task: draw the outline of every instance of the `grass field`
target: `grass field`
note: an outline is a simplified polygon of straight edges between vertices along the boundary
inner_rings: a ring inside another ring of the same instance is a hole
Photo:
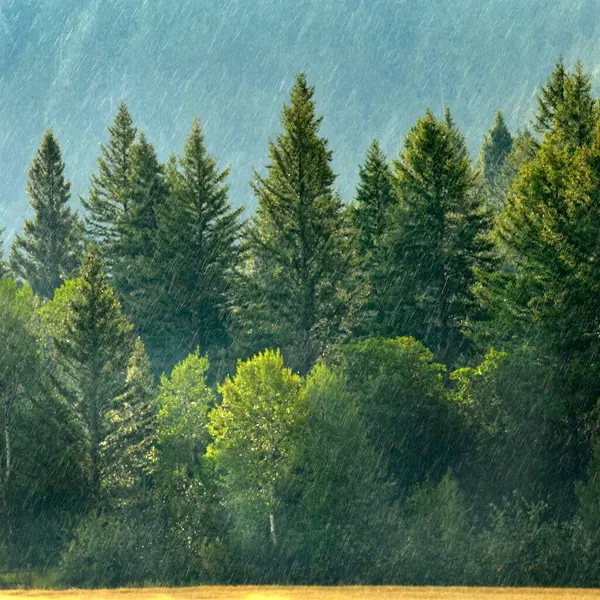
[[[26,598],[30,600],[112,600],[300,600],[469,600],[600,600],[600,590],[564,589],[553,589],[477,588],[393,587],[354,587],[332,588],[310,587],[214,587],[207,586],[192,588],[154,588],[107,590],[38,591],[34,590],[22,591],[0,591],[0,600],[12,598]]]

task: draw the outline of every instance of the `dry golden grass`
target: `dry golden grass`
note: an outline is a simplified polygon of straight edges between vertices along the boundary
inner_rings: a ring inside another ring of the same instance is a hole
[[[334,588],[312,587],[254,587],[250,586],[228,587],[203,586],[192,588],[147,588],[143,589],[44,591],[22,591],[0,592],[0,600],[12,598],[26,598],[30,600],[202,600],[463,600],[600,600],[600,590],[565,589],[503,588],[470,588],[450,587],[446,588],[424,587],[346,587]]]

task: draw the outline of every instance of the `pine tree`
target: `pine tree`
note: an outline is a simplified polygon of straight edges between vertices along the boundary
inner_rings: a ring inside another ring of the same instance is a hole
[[[556,111],[558,107],[562,102],[564,98],[565,84],[568,74],[564,66],[564,62],[562,56],[560,56],[551,75],[548,79],[545,87],[542,88],[537,98],[538,106],[538,112],[535,117],[534,129],[539,133],[544,134],[554,129]]]
[[[392,173],[385,156],[376,140],[373,140],[367,152],[364,165],[359,168],[359,183],[357,189],[355,204],[352,213],[354,227],[358,230],[357,250],[363,256],[373,250],[376,239],[380,238],[389,223],[389,211],[396,201],[395,193],[393,188]]]
[[[3,258],[4,253],[3,252],[4,242],[3,238],[4,228],[0,228],[0,251],[1,249],[0,256],[0,278],[4,277],[8,272],[8,266]]]
[[[82,228],[79,222],[77,213],[72,211],[68,204],[71,193],[71,184],[64,177],[64,164],[60,147],[52,132],[48,130],[44,135],[40,146],[29,170],[29,177],[26,189],[34,212],[33,220],[25,220],[23,236],[16,236],[11,247],[10,266],[13,273],[19,278],[28,282],[36,294],[44,298],[51,297],[55,289],[61,285],[63,279],[71,276],[78,266],[82,249]]]
[[[492,189],[495,187],[496,179],[501,171],[503,165],[512,148],[512,138],[510,133],[507,128],[501,111],[497,111],[494,120],[494,124],[485,135],[480,151],[479,158],[479,162],[486,185]]]
[[[307,373],[318,354],[336,331],[343,305],[342,284],[346,279],[347,254],[341,216],[341,202],[333,187],[335,176],[330,166],[332,155],[327,146],[327,140],[318,135],[322,119],[315,115],[314,88],[307,85],[306,76],[302,73],[297,76],[289,105],[284,106],[282,116],[283,132],[269,146],[269,162],[266,178],[256,173],[251,186],[258,201],[258,208],[248,238],[250,257],[243,294],[245,298],[246,333],[250,338],[254,349],[264,344],[281,347],[294,368]]]
[[[412,335],[430,347],[441,361],[451,364],[466,345],[463,329],[476,315],[477,309],[472,290],[475,280],[474,268],[487,268],[490,260],[490,248],[485,236],[488,226],[488,216],[477,193],[476,176],[456,141],[456,130],[437,120],[428,110],[406,137],[404,150],[394,164],[400,201],[390,232],[383,239],[372,286],[378,313],[378,333],[385,336]]]
[[[131,198],[131,184],[132,152],[137,133],[127,106],[121,101],[113,125],[108,127],[109,135],[109,143],[101,146],[101,155],[98,160],[98,174],[91,177],[91,183],[88,200],[82,199],[82,203],[88,212],[85,219],[87,235],[94,240],[106,260],[110,272],[112,267],[114,248],[120,239],[122,219],[129,209]]]
[[[115,243],[113,250],[114,263],[112,277],[115,288],[118,292],[125,312],[132,320],[141,336],[151,331],[157,286],[161,285],[156,266],[159,217],[166,201],[168,191],[164,178],[163,168],[159,163],[154,149],[141,131],[137,144],[132,145],[131,156],[131,171],[130,175],[131,195],[127,213],[122,214],[119,239]]]
[[[72,390],[70,396],[88,437],[91,490],[95,497],[100,496],[102,485],[111,478],[110,465],[103,450],[103,442],[113,434],[119,423],[111,418],[114,410],[119,408],[119,400],[126,391],[125,374],[132,347],[131,326],[121,312],[119,302],[107,282],[103,264],[96,250],[92,248],[86,256],[78,277],[65,283],[56,293],[52,302],[45,307],[50,338],[53,344],[55,355],[61,366],[67,386]]]
[[[233,272],[236,268],[240,251],[239,240],[241,233],[240,216],[243,209],[233,209],[228,201],[228,187],[225,183],[230,169],[219,170],[214,158],[208,154],[199,120],[195,118],[190,132],[186,139],[183,156],[176,162],[172,159],[167,167],[166,180],[169,187],[169,202],[162,214],[159,225],[158,265],[160,277],[159,304],[156,309],[157,320],[160,324],[152,339],[166,339],[166,347],[162,347],[164,366],[173,366],[199,346],[203,352],[211,353],[227,344],[229,332],[229,299]]]
[[[567,77],[564,84],[564,98],[558,105],[555,112],[555,128],[560,134],[562,139],[569,147],[574,148],[591,145],[595,121],[594,99],[592,93],[591,76],[584,73],[582,65],[578,60],[575,68],[575,72]]]
[[[111,426],[111,431],[101,443],[101,449],[105,460],[108,479],[106,485],[115,493],[122,495],[128,489],[142,485],[148,481],[153,459],[153,450],[156,444],[155,437],[157,406],[157,392],[151,371],[151,367],[142,342],[137,338],[128,362],[125,383],[125,391],[115,399],[115,407],[105,415]]]

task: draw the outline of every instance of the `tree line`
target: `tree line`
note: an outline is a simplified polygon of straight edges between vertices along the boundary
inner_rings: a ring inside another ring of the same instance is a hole
[[[569,72],[560,58],[538,97],[538,108],[529,127],[511,135],[499,111],[474,162],[449,109],[439,117],[428,109],[406,135],[396,158],[389,161],[375,139],[366,151],[354,200],[344,204],[335,186],[332,156],[306,75],[299,74],[281,114],[281,133],[268,144],[268,165],[250,181],[258,208],[248,220],[229,202],[227,177],[207,148],[199,119],[193,121],[182,152],[163,163],[122,102],[108,132],[80,214],[71,207],[71,192],[58,140],[47,130],[30,167],[27,191],[33,211],[0,268],[0,566],[17,569],[30,564],[62,585],[103,586],[150,583],[342,583],[599,585],[599,412],[600,310],[600,106],[580,62]]]

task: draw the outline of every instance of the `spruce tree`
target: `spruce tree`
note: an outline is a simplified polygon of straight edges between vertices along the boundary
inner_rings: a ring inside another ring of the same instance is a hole
[[[66,388],[87,434],[89,468],[92,495],[96,498],[100,497],[102,485],[111,479],[110,464],[103,449],[104,441],[114,435],[120,421],[112,418],[114,410],[119,410],[120,400],[126,390],[125,375],[132,348],[131,326],[122,314],[118,300],[107,282],[103,264],[96,250],[92,248],[86,256],[78,277],[65,283],[56,293],[53,301],[45,307],[49,335],[63,374]]]
[[[127,214],[131,198],[131,185],[132,153],[137,131],[133,124],[133,120],[125,103],[121,102],[112,125],[108,127],[110,141],[105,145],[101,145],[101,155],[98,159],[98,174],[92,175],[88,200],[80,199],[87,211],[85,222],[88,236],[94,240],[105,259],[110,272],[112,268],[114,249],[120,238],[123,216]]]
[[[591,76],[583,72],[582,63],[578,61],[575,68],[575,72],[567,77],[564,84],[564,98],[558,105],[555,112],[555,127],[565,144],[572,148],[576,148],[591,145],[595,123],[595,104],[592,92]]]
[[[269,162],[266,178],[256,173],[251,186],[259,203],[248,238],[250,254],[243,293],[245,302],[246,333],[254,350],[267,345],[280,347],[294,368],[307,373],[320,351],[336,332],[343,304],[342,285],[346,278],[347,255],[341,216],[341,202],[333,187],[335,176],[330,166],[332,155],[326,139],[319,136],[322,118],[316,116],[313,87],[308,86],[305,74],[300,73],[291,91],[290,104],[284,106],[282,116],[283,132],[269,146]]]
[[[163,167],[159,163],[154,149],[142,131],[137,142],[131,148],[130,199],[127,212],[122,215],[119,238],[113,246],[113,265],[112,280],[115,288],[118,292],[125,312],[132,320],[137,330],[143,337],[151,333],[156,296],[156,290],[160,283],[159,275],[156,263],[157,256],[158,230],[159,217],[167,197],[168,190],[164,178]]]
[[[357,247],[358,252],[363,256],[374,249],[375,240],[380,238],[389,223],[389,211],[396,201],[391,171],[385,156],[376,140],[372,140],[366,155],[364,166],[359,166],[359,183],[357,189],[355,204],[352,211],[353,223],[358,232]]]
[[[157,407],[157,392],[151,370],[150,362],[146,354],[144,345],[138,337],[134,343],[133,349],[127,367],[124,392],[115,399],[114,408],[106,414],[106,418],[111,424],[111,430],[101,444],[101,449],[105,459],[107,478],[106,486],[115,494],[123,495],[127,490],[135,491],[135,486],[139,487],[148,482],[153,458],[153,450],[156,444],[155,435]]]
[[[400,202],[389,232],[382,241],[377,268],[372,276],[374,301],[377,309],[377,328],[379,334],[389,337],[411,334],[433,350],[439,360],[450,365],[467,346],[463,330],[476,315],[477,307],[472,291],[475,280],[474,268],[487,268],[490,260],[490,248],[485,236],[488,226],[488,217],[477,189],[475,174],[457,143],[456,132],[427,111],[406,137],[403,151],[394,163]]]
[[[163,367],[172,367],[199,346],[202,351],[210,354],[227,344],[229,332],[229,311],[232,276],[237,266],[240,251],[239,240],[241,232],[240,216],[243,209],[233,209],[228,200],[228,187],[225,183],[230,169],[219,170],[215,160],[208,152],[199,120],[195,118],[190,132],[186,139],[183,156],[178,161],[171,160],[167,166],[166,179],[169,189],[169,200],[159,222],[159,241],[157,265],[159,270],[160,288],[157,292],[158,304],[155,310],[157,325],[152,339],[163,346],[153,349],[153,357],[162,352]]]
[[[0,228],[0,279],[8,273],[8,266],[3,258],[4,254],[3,249],[4,251],[4,242],[3,238],[4,228]]]
[[[558,107],[562,102],[564,98],[565,84],[568,74],[564,66],[564,62],[562,56],[560,56],[555,66],[554,70],[548,79],[545,87],[542,88],[537,98],[538,106],[538,111],[535,117],[534,128],[539,133],[544,134],[554,129],[555,121],[555,115]]]
[[[505,161],[512,149],[512,138],[510,133],[507,128],[501,111],[497,111],[494,120],[494,124],[485,135],[480,151],[479,158],[480,167],[486,184],[489,189],[494,189],[498,175],[501,171]]]
[[[63,279],[71,276],[78,267],[82,250],[82,229],[76,212],[72,211],[68,203],[71,195],[71,184],[64,177],[64,164],[60,147],[51,130],[47,130],[44,135],[41,144],[31,165],[26,189],[34,214],[33,220],[25,219],[23,234],[16,236],[11,247],[10,266],[13,273],[20,279],[28,282],[36,294],[44,298],[51,297],[55,289],[61,285]]]

